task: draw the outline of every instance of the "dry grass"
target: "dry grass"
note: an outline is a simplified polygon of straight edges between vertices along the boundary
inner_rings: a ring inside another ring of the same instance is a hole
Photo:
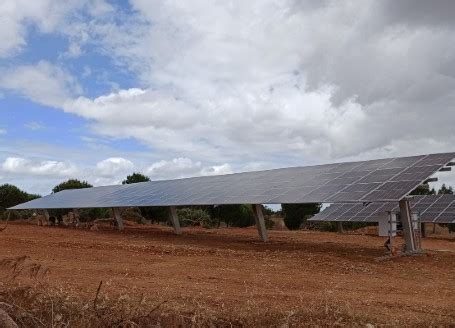
[[[187,301],[194,305],[182,307],[171,301],[158,301],[146,298],[142,295],[125,294],[115,297],[103,290],[104,286],[102,280],[93,294],[93,298],[88,300],[73,296],[73,294],[62,286],[58,288],[52,287],[46,282],[51,277],[48,269],[27,256],[12,258],[6,258],[0,261],[0,268],[3,276],[0,285],[0,309],[4,310],[20,327],[177,327],[243,327],[247,326],[276,327],[325,326],[363,326],[376,323],[358,316],[348,305],[336,301],[328,295],[325,301],[321,303],[307,304],[283,311],[278,304],[276,310],[265,313],[257,313],[248,307],[241,313],[232,313],[222,310],[214,312],[195,299]]]
[[[7,256],[0,270],[0,309],[8,312],[20,326],[31,327],[116,327],[158,326],[164,327],[280,327],[325,326],[450,326],[455,324],[454,301],[454,246],[451,240],[429,238],[423,242],[427,249],[443,249],[444,252],[430,252],[424,256],[396,258],[379,263],[374,259],[384,253],[382,238],[362,235],[307,232],[288,232],[270,231],[271,242],[259,244],[255,229],[207,229],[187,228],[184,235],[175,238],[167,227],[145,225],[128,227],[121,234],[108,228],[97,231],[83,231],[78,229],[46,228],[10,222],[7,230],[0,234],[1,257]]]

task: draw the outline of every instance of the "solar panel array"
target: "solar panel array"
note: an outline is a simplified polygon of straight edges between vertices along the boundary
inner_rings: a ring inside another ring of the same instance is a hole
[[[156,181],[127,185],[107,186],[75,190],[67,190],[16,206],[11,209],[115,207],[144,206],[214,205],[219,204],[268,204],[293,203],[395,201],[399,200],[455,158],[455,152],[417,156],[301,167],[285,168],[272,170],[171,180]]]
[[[370,203],[365,205],[361,204],[333,204],[310,219],[310,221],[337,221],[360,222],[377,222],[380,216],[386,213],[399,213],[399,207],[397,202],[385,202],[383,203]],[[434,223],[455,223],[455,195],[435,195],[415,196],[410,200],[411,211],[414,213],[419,213],[421,222]]]

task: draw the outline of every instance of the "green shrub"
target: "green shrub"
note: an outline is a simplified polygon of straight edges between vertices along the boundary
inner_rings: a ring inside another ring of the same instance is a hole
[[[211,215],[212,217],[225,222],[227,226],[240,227],[247,227],[255,224],[254,215],[251,206],[247,205],[218,205],[220,206],[213,207],[211,211]]]
[[[144,224],[146,223],[146,219],[142,216],[141,211],[139,208],[135,207],[125,209],[122,213],[122,217],[126,220],[133,221],[139,224]]]
[[[167,222],[169,218],[169,209],[166,207],[160,206],[156,206],[158,207],[141,207],[139,208],[142,216],[147,219],[152,221],[153,222]]]
[[[182,226],[201,226],[205,228],[213,228],[217,226],[217,221],[212,218],[207,212],[201,209],[187,208],[182,208],[177,210],[177,214],[179,219]]]

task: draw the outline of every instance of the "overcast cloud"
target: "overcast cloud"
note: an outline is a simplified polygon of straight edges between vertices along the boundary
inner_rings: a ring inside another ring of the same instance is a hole
[[[133,170],[140,170],[158,179],[345,160],[396,156],[455,150],[455,1],[320,1],[178,1],[130,0],[127,9],[116,2],[96,1],[70,1],[64,5],[59,1],[36,1],[35,9],[7,0],[0,8],[0,25],[6,41],[0,46],[1,66],[0,88],[12,95],[20,95],[34,102],[83,119],[92,135],[110,140],[132,140],[145,147],[144,153],[153,152],[154,159],[139,156],[134,160],[126,159],[121,150],[108,153],[103,160],[95,154],[83,163],[78,163],[78,158],[60,158],[55,154],[49,154],[53,161],[27,159],[27,154],[17,149],[20,156],[4,158],[2,169],[14,183],[14,173],[42,175],[53,167],[67,175],[69,167],[98,184],[118,182]],[[28,47],[31,25],[41,34],[57,35],[68,41],[57,62],[44,59],[18,63],[14,59]],[[86,74],[99,68],[94,64],[76,72],[72,67],[74,61],[81,60],[90,52],[102,55],[112,65],[108,71],[119,71],[133,79],[134,83],[125,84],[121,78],[109,78],[110,90],[94,91],[86,81]],[[452,174],[447,181],[455,183]]]

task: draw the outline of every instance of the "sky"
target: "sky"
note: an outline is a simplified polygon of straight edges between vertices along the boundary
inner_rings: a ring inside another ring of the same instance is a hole
[[[45,195],[58,183],[69,178],[79,178],[95,185],[118,184],[131,172],[142,172],[155,180],[354,160],[455,151],[455,1],[394,0],[320,1],[273,0],[229,1],[207,0],[180,1],[174,0],[1,0],[0,5],[0,170],[0,184],[12,183],[29,192]],[[455,185],[455,173],[439,174],[440,181]]]

